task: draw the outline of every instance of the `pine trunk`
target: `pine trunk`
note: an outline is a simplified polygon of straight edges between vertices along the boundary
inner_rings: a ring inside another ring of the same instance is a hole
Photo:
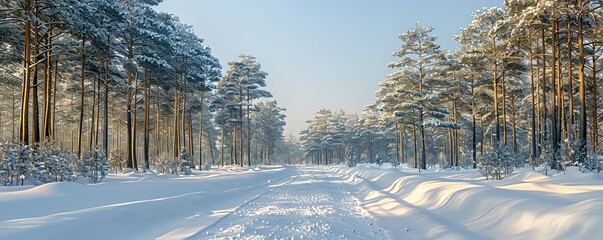
[[[25,20],[24,27],[24,67],[22,92],[21,101],[20,124],[20,128],[19,139],[20,143],[25,145],[29,144],[29,100],[31,81],[30,83],[31,77],[31,34],[31,0],[25,0],[25,13],[27,16]]]
[[[54,103],[52,100],[52,85],[53,87],[52,78],[52,73],[51,47],[52,42],[51,39],[52,31],[53,30],[49,29],[46,36],[45,43],[47,47],[45,54],[45,76],[44,85],[45,89],[44,94],[44,103],[43,126],[44,141],[50,141],[53,139],[53,135],[51,127],[52,113],[51,108]]]
[[[86,60],[85,51],[85,37],[82,37],[82,47],[81,52],[82,50],[81,61],[81,72],[80,81],[81,79],[80,85],[81,89],[80,100],[80,112],[79,119],[78,140],[78,148],[77,153],[80,158],[82,157],[82,140],[84,116],[85,102],[84,98],[85,84],[85,58]]]
[[[586,100],[585,96],[586,86],[585,71],[584,73],[585,63],[584,47],[583,30],[583,26],[582,9],[578,13],[578,48],[579,52],[578,59],[579,63],[578,70],[578,75],[580,84],[579,89],[580,114],[579,125],[579,144],[577,152],[578,161],[582,163],[584,162],[587,156],[587,127]],[[578,6],[583,6],[583,0],[578,0]]]

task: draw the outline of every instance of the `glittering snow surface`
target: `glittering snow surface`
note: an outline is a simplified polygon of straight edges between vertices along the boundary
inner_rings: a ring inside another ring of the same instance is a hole
[[[271,190],[242,206],[195,237],[201,239],[228,239],[232,238],[239,239],[387,239],[382,230],[375,226],[371,218],[358,207],[358,201],[346,191],[343,177],[321,167],[300,168],[300,173],[291,180],[283,184],[271,186]]]

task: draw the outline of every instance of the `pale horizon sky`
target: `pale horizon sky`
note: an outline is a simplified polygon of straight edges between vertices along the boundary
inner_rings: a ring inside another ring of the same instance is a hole
[[[287,108],[285,134],[297,134],[308,126],[305,121],[311,119],[317,109],[325,107],[332,110],[343,109],[350,112],[360,113],[365,106],[374,102],[378,84],[391,70],[385,66],[394,59],[391,55],[401,44],[398,35],[412,28],[418,21],[421,25],[434,27],[433,34],[439,37],[437,43],[447,50],[455,50],[459,44],[451,39],[463,27],[470,23],[472,13],[485,7],[502,6],[503,0],[430,0],[416,1],[382,0],[375,1],[361,0],[356,1],[334,0],[197,0],[193,1],[175,0],[165,0],[155,9],[177,15],[181,22],[194,26],[195,33],[205,40],[205,45],[209,47],[225,69],[228,61],[235,59],[240,53],[254,56],[268,74],[267,87],[281,107]]]

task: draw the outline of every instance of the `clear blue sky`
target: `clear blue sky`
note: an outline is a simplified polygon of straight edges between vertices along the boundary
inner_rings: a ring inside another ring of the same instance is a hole
[[[455,50],[459,45],[451,37],[469,23],[473,12],[482,8],[502,5],[503,0],[424,0],[420,1],[400,0],[208,0],[165,0],[155,9],[179,16],[181,21],[194,26],[195,33],[202,37],[225,68],[227,62],[242,53],[255,56],[269,75],[267,81],[268,87],[281,107],[286,107],[287,122],[286,133],[297,134],[308,125],[304,121],[311,119],[317,109],[324,107],[334,110],[341,108],[348,111],[360,113],[363,107],[374,102],[378,84],[391,70],[385,66],[394,59],[390,54],[400,46],[398,35],[414,27],[416,22],[434,27],[434,34],[438,36],[438,43],[446,49]]]

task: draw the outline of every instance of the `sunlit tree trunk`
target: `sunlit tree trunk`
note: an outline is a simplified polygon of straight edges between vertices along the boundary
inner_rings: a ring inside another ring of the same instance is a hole
[[[29,144],[29,100],[31,81],[31,24],[31,19],[30,15],[32,11],[31,8],[31,0],[25,0],[25,11],[26,17],[24,25],[24,66],[23,81],[21,101],[20,125],[19,140],[21,144]]]
[[[150,105],[150,86],[149,71],[146,67],[144,71],[145,72],[144,81],[145,86],[144,89],[144,133],[143,142],[144,140],[143,146],[145,170],[150,170],[150,165],[149,161],[150,157],[149,155],[150,149],[150,110],[151,112]]]
[[[44,140],[49,141],[53,140],[52,123],[52,105],[55,103],[52,100],[53,86],[52,79],[52,62],[51,58],[52,50],[51,52],[52,38],[52,31],[53,30],[49,29],[46,34],[45,43],[47,49],[45,53],[45,75],[44,88],[45,86],[44,97],[45,101],[44,102],[43,127]]]
[[[93,145],[94,145],[95,127],[95,117],[97,113],[96,114],[97,93],[96,88],[97,90],[97,85],[100,78],[101,73],[99,72],[98,72],[96,77],[97,79],[92,81],[92,99],[90,119],[90,126],[88,130],[89,136],[89,143],[88,141],[89,146],[89,150],[92,151],[94,150]]]
[[[503,145],[506,146],[507,144],[507,125],[506,98],[506,86],[505,82],[506,74],[506,69],[503,65],[502,76],[501,75],[502,94],[502,117],[503,127],[502,125],[503,133]]]
[[[33,11],[35,19],[33,22],[34,35],[33,42],[34,51],[33,60],[33,70],[32,93],[32,143],[36,143],[40,142],[40,130],[39,111],[38,88],[38,75],[39,45],[39,24],[38,20],[39,16],[39,11],[38,0],[34,0],[34,9]]]
[[[570,141],[573,141],[574,130],[574,126],[575,122],[573,108],[574,110],[573,95],[573,80],[572,76],[573,72],[572,63],[573,63],[572,58],[572,30],[571,26],[572,26],[571,16],[568,15],[567,24],[567,30],[568,34],[567,41],[567,52],[568,56],[567,67],[568,94],[569,108],[568,115],[569,113],[568,126],[568,132]]]
[[[53,90],[52,111],[50,128],[52,133],[52,140],[56,142],[56,107],[57,99],[56,101],[57,96],[57,92],[58,72],[58,65],[59,61],[57,56],[57,60],[55,60],[54,69],[55,67],[54,73]]]
[[[133,120],[133,111],[132,107],[134,99],[131,97],[133,96],[132,91],[133,76],[132,75],[132,66],[131,66],[133,59],[133,46],[132,39],[129,39],[127,45],[128,53],[127,58],[129,62],[127,68],[127,83],[128,87],[127,90],[126,109],[127,113],[126,122],[126,147],[127,163],[127,167],[137,171],[138,166],[137,165],[136,146],[134,145],[135,133],[133,121],[135,121],[135,116]]]
[[[180,108],[179,103],[180,103],[178,90],[174,88],[174,104],[173,117],[174,123],[173,130],[174,128],[173,143],[173,156],[174,158],[178,158],[179,154],[179,144],[180,146],[179,140],[180,142],[179,131],[180,127],[179,126],[179,120]]]

